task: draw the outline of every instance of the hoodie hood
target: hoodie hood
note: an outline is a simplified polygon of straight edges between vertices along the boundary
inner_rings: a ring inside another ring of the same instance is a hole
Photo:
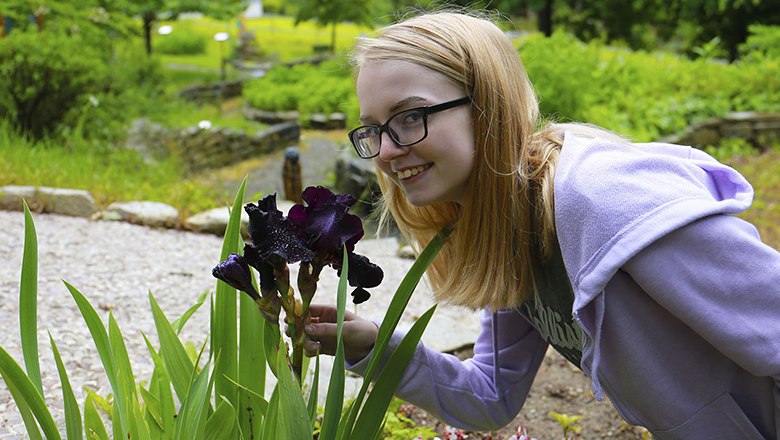
[[[572,313],[583,329],[583,356],[581,368],[592,377],[594,394],[600,399],[602,390],[598,380],[601,329],[604,313],[604,288],[613,276],[629,259],[661,237],[683,226],[710,215],[738,213],[748,208],[752,202],[753,191],[749,183],[735,170],[720,163],[706,153],[687,146],[659,143],[635,144],[583,137],[567,131],[559,159],[554,186],[556,228],[564,262],[575,296]]]

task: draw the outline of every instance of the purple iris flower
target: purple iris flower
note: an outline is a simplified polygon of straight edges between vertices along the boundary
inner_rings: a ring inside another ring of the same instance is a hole
[[[310,249],[293,233],[290,223],[277,208],[275,194],[262,198],[256,205],[252,203],[245,205],[245,210],[249,216],[249,233],[252,239],[252,244],[245,247],[245,254],[251,263],[258,262],[274,263],[270,256],[275,255],[288,263],[294,263],[300,261],[310,261],[314,255]],[[261,269],[253,264],[259,270]]]
[[[340,264],[342,256],[342,247],[346,246],[348,252],[353,252],[355,243],[364,235],[361,219],[347,212],[356,201],[353,197],[347,194],[334,194],[326,188],[319,186],[306,188],[300,197],[306,202],[306,206],[295,204],[288,213],[288,220],[301,240],[320,258],[327,264]]]
[[[259,299],[260,296],[253,284],[250,270],[247,261],[241,256],[237,254],[231,253],[226,260],[218,264],[212,271],[213,276],[223,281],[232,287],[247,293],[254,299]]]
[[[356,201],[353,197],[347,194],[334,194],[325,187],[309,187],[302,193],[302,199],[306,202],[306,206],[296,205],[289,210],[288,219],[299,238],[314,252],[317,263],[324,265],[330,265],[340,271],[342,264],[342,249],[346,246],[349,263],[349,284],[355,287],[368,288],[379,286],[383,278],[383,272],[380,267],[370,262],[368,258],[353,252],[355,244],[364,234],[361,218],[347,212]]]

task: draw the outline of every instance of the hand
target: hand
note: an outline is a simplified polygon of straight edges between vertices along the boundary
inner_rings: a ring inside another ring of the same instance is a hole
[[[322,354],[335,355],[337,344],[336,340],[337,326],[337,311],[335,307],[323,305],[311,305],[309,310],[311,317],[309,322],[305,327],[306,339],[304,343],[304,349],[307,356],[314,356],[318,350]],[[345,354],[345,359],[351,363],[357,362],[367,356],[374,346],[378,333],[378,327],[371,321],[362,318],[346,310],[342,331]]]

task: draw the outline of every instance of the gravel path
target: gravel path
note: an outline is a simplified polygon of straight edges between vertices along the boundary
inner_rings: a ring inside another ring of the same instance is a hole
[[[47,214],[34,216],[38,239],[38,337],[45,398],[59,425],[63,426],[61,389],[48,338],[51,333],[59,348],[79,404],[83,406],[85,385],[104,396],[110,392],[99,358],[86,326],[62,280],[69,282],[85,295],[107,323],[110,311],[122,330],[137,380],[148,380],[153,368],[140,332],[157,342],[147,294],[151,291],[171,321],[193,305],[201,292],[214,290],[215,283],[210,270],[219,260],[222,239],[218,237],[173,230],[156,230],[124,223],[96,221]],[[0,260],[6,264],[0,265],[0,320],[3,330],[0,334],[0,345],[20,363],[22,358],[19,340],[18,298],[24,233],[24,217],[21,212],[0,212]],[[372,299],[360,307],[359,314],[380,321],[392,295],[412,261],[394,257],[398,246],[394,238],[359,242],[356,251],[365,255],[385,269],[386,276],[382,286],[374,289]],[[447,349],[473,342],[479,322],[471,311],[453,307],[439,307],[423,340],[434,348]],[[26,431],[5,383],[0,380],[0,439],[26,438]],[[209,323],[208,302],[193,316],[181,333],[182,339],[199,346],[207,340]],[[421,284],[400,326],[407,327],[432,304],[430,291]],[[334,271],[326,270],[323,274],[316,302],[335,303],[336,276]]]

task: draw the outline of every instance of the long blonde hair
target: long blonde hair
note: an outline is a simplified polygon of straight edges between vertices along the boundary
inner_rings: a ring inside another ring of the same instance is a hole
[[[419,250],[445,226],[456,226],[443,250],[428,272],[437,299],[473,308],[508,308],[520,306],[535,288],[534,268],[556,244],[554,220],[553,181],[557,159],[563,140],[564,126],[551,124],[536,132],[540,122],[536,95],[514,46],[493,21],[478,14],[444,11],[417,16],[385,28],[375,37],[364,37],[357,43],[354,53],[355,72],[368,62],[395,60],[411,62],[440,73],[463,87],[471,98],[476,158],[463,205],[449,202],[416,207],[409,203],[398,186],[378,171],[379,182],[383,195],[380,218],[386,220],[391,215],[408,241]]]

